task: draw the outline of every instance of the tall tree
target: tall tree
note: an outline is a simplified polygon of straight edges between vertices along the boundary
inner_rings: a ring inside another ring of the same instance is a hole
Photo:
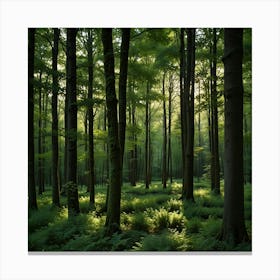
[[[244,219],[244,190],[243,157],[243,93],[242,70],[243,46],[243,28],[233,28],[231,29],[225,29],[224,36],[224,55],[223,59],[224,65],[224,80],[225,114],[225,122],[224,143],[225,147],[224,156],[225,157],[224,164],[224,211],[223,222],[221,238],[232,244],[237,244],[249,239],[246,231]]]
[[[43,116],[42,107],[42,103],[44,100],[44,98],[42,102],[42,70],[40,70],[39,75],[39,86],[38,90],[39,94],[39,108],[38,127],[38,177],[37,181],[38,185],[38,193],[40,196],[43,192],[43,187],[44,181],[42,160],[42,114]]]
[[[146,94],[145,113],[145,188],[148,189],[149,189],[150,182],[151,180],[151,148],[150,129],[150,84],[148,80],[147,82]]]
[[[88,96],[89,104],[88,109],[89,131],[88,135],[89,143],[89,180],[90,202],[90,206],[94,205],[95,201],[95,197],[94,176],[94,156],[93,125],[94,118],[93,113],[93,104],[92,100],[93,96],[93,49],[92,45],[93,41],[92,30],[88,28],[88,40],[87,44],[88,60]]]
[[[187,200],[194,201],[193,192],[193,170],[194,148],[194,87],[195,53],[195,29],[191,28],[187,28],[187,61],[186,70],[185,72],[184,61],[182,65],[183,67],[182,73],[183,77],[183,98],[181,98],[182,125],[183,165],[183,179],[182,198]],[[183,44],[184,36],[181,40],[181,52],[184,54],[184,49],[182,45]],[[185,60],[184,55],[182,59]]]
[[[52,178],[53,176],[52,185],[52,201],[55,206],[60,206],[59,189],[60,189],[59,184],[59,175],[58,158],[59,160],[58,153],[58,115],[57,111],[58,89],[59,87],[58,82],[57,61],[58,57],[58,53],[59,37],[60,31],[58,28],[54,28],[53,32],[54,32],[52,52],[52,77],[53,81],[52,86]]]
[[[164,72],[162,81],[162,85],[163,103],[163,143],[162,162],[162,180],[163,188],[166,188],[167,176],[167,127],[166,108],[166,102],[165,97],[166,99],[165,92],[165,72]]]
[[[217,36],[216,27],[213,30],[213,37],[212,52],[210,52],[210,61],[211,61],[210,65],[211,71],[210,69],[211,77],[211,138],[212,142],[211,153],[211,188],[214,193],[220,194],[220,175],[219,152],[219,143],[218,126],[217,91],[217,75],[216,71],[217,65]]]
[[[126,120],[126,99],[127,83],[128,61],[129,50],[130,36],[130,28],[122,28],[122,39],[120,57],[120,67],[119,88],[119,135],[120,139],[121,159],[121,163],[123,166],[123,161],[125,142]]]
[[[35,45],[35,28],[29,28],[28,31],[28,205],[29,209],[37,209],[36,191],[35,186],[34,161],[34,67]]]
[[[77,182],[77,111],[76,88],[76,38],[77,30],[74,28],[68,28],[67,31],[66,56],[67,62],[66,74],[67,78],[66,83],[66,94],[68,99],[67,104],[67,133],[66,137],[67,145],[67,189],[68,211],[68,218],[76,215],[80,212],[79,207],[78,193]]]
[[[118,124],[117,111],[117,101],[115,89],[114,57],[112,38],[112,28],[102,28],[102,38],[104,58],[104,70],[106,86],[106,101],[108,121],[108,136],[110,160],[110,171],[109,194],[107,211],[106,224],[105,222],[106,230],[106,234],[111,235],[116,232],[120,230],[120,210],[121,188],[121,154],[119,140]]]
[[[172,170],[172,153],[171,136],[171,132],[172,114],[172,102],[173,84],[173,78],[172,73],[169,78],[169,85],[168,90],[169,94],[168,101],[168,154],[167,159],[168,177],[170,178],[170,182],[172,185],[172,175],[173,177]]]

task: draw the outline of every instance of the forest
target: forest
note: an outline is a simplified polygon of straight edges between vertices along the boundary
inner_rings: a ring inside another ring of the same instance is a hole
[[[252,246],[252,139],[252,30],[248,28],[28,28],[28,251],[35,251],[200,251],[252,251]]]

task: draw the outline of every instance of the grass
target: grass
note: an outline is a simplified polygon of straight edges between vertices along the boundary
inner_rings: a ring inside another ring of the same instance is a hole
[[[89,196],[84,186],[79,188],[80,215],[68,222],[67,218],[66,197],[61,197],[61,208],[51,207],[51,190],[47,189],[45,193],[38,197],[39,211],[30,211],[28,222],[29,237],[28,242],[29,251],[225,251],[251,251],[251,243],[240,244],[234,248],[223,242],[216,239],[221,229],[223,212],[223,187],[221,191],[222,195],[218,196],[211,193],[209,183],[201,181],[195,183],[194,188],[195,203],[184,203],[179,199],[181,195],[181,182],[175,182],[164,190],[159,182],[154,182],[147,191],[142,183],[134,187],[125,184],[122,189],[121,212],[121,232],[110,237],[104,237],[104,227],[106,216],[105,208],[106,186],[96,186],[96,203],[94,208],[89,208]],[[245,189],[245,224],[250,238],[251,236],[251,185],[246,184]]]

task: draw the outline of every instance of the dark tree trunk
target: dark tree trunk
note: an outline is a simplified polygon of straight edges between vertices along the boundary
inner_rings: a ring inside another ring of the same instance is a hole
[[[242,71],[243,47],[243,29],[239,28],[233,29],[225,29],[224,38],[224,55],[223,59],[224,65],[224,83],[225,105],[225,133],[224,137],[225,153],[224,170],[225,174],[224,178],[225,182],[224,193],[224,212],[222,232],[221,238],[229,243],[234,245],[248,240],[248,236],[246,231],[244,219],[244,195],[243,152],[243,94]]]
[[[38,194],[41,195],[43,191],[43,175],[42,156],[42,72],[40,69],[39,78],[39,109],[38,128],[38,181],[37,179],[38,187]]]
[[[145,111],[145,188],[148,189],[149,189],[150,179],[149,180],[150,174],[150,150],[149,139],[150,141],[149,132],[149,91],[149,82],[147,82],[146,98]]]
[[[187,131],[186,164],[187,173],[186,182],[186,199],[189,200],[194,201],[193,192],[193,181],[194,159],[194,98],[195,76],[195,29],[187,29],[188,38],[188,52],[190,52],[191,56],[189,60],[191,65],[190,68],[190,74],[191,88],[189,93],[187,111]]]
[[[213,43],[210,49],[210,57],[211,89],[211,145],[211,187],[212,191],[216,194],[220,194],[220,171],[219,156],[218,121],[217,97],[217,77],[216,73],[217,57],[217,42],[216,27],[213,30]]]
[[[173,84],[173,80],[172,74],[169,78],[169,91],[168,110],[168,155],[167,164],[168,172],[168,176],[170,179],[170,184],[172,184],[172,157],[171,132],[172,113],[172,102]]]
[[[198,84],[198,147],[201,147],[201,107],[201,100],[200,85],[200,81]],[[198,182],[200,181],[201,173],[201,154],[199,151],[198,155],[198,159],[197,174]]]
[[[216,28],[214,28],[213,31],[213,84],[213,99],[212,97],[213,105],[213,142],[214,164],[214,180],[213,185],[214,183],[214,190],[213,188],[214,193],[219,194],[220,194],[220,173],[219,152],[219,145],[218,124],[218,118],[217,97],[217,76],[216,72],[217,64],[217,41]]]
[[[87,192],[90,192],[89,183],[89,160],[88,143],[89,134],[88,131],[88,109],[85,114],[84,121],[84,128],[85,134],[84,141],[85,147],[84,145],[85,157],[85,170],[83,178],[83,184],[85,184],[87,188]]]
[[[35,28],[29,28],[28,31],[28,205],[29,209],[37,209],[36,191],[35,186],[34,161],[34,67],[35,45]]]
[[[167,164],[166,166],[167,160],[167,127],[166,114],[166,110],[165,91],[165,72],[163,75],[162,85],[163,103],[163,144],[162,163],[162,180],[163,188],[166,188],[167,176]]]
[[[125,144],[126,119],[126,99],[127,83],[128,61],[129,48],[130,36],[130,28],[122,28],[122,41],[121,45],[120,62],[120,67],[119,88],[119,134],[120,140],[121,160],[121,164],[123,167],[123,160]]]
[[[94,175],[94,144],[93,137],[94,139],[93,130],[93,123],[94,119],[93,112],[93,104],[92,100],[93,96],[93,51],[92,44],[93,40],[92,35],[92,30],[88,30],[88,44],[87,48],[88,54],[88,100],[90,101],[90,105],[88,108],[89,130],[89,180],[90,202],[90,206],[93,206],[95,203],[95,196]]]
[[[108,134],[109,142],[110,164],[110,174],[109,193],[107,213],[106,222],[106,234],[111,235],[116,232],[120,231],[120,210],[121,188],[121,154],[119,140],[117,112],[117,101],[115,89],[114,57],[113,47],[112,40],[112,28],[103,28],[102,31],[102,38],[104,57],[104,68],[106,87],[106,100],[108,119]]]
[[[67,43],[66,47],[67,65],[67,70],[66,68],[67,76],[66,93],[68,97],[67,124],[67,166],[67,188],[68,210],[68,218],[76,215],[80,212],[79,207],[78,193],[77,180],[77,112],[76,89],[76,38],[77,30],[74,28],[67,28]]]
[[[42,156],[43,154],[41,165],[42,172],[41,175],[41,189],[43,193],[45,190],[45,183],[48,183],[47,180],[49,174],[51,174],[51,168],[45,165],[45,158],[44,156],[46,152],[46,140],[47,122],[48,106],[49,102],[48,98],[48,94],[46,91],[44,95],[43,93],[43,98],[42,117],[43,115],[42,122]],[[46,84],[48,84],[48,80],[47,78]]]
[[[183,154],[183,181],[182,198],[190,201],[194,201],[193,192],[193,170],[194,148],[194,80],[195,58],[195,29],[189,28],[187,30],[187,66],[186,73],[181,73],[185,76],[183,79],[183,98],[181,98],[182,105],[181,109],[182,115],[182,128]],[[184,113],[185,109],[187,111]]]
[[[54,36],[52,52],[52,77],[53,81],[52,88],[52,179],[52,203],[57,206],[60,207],[59,186],[59,172],[58,161],[59,157],[58,152],[58,115],[57,111],[58,89],[59,88],[58,81],[57,64],[58,52],[59,37],[60,31],[56,27],[54,30]]]

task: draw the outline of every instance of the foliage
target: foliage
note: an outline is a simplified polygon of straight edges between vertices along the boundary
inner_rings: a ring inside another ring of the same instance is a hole
[[[195,182],[194,192],[196,203],[184,203],[179,198],[181,191],[181,183],[175,182],[164,191],[158,182],[152,182],[150,189],[146,190],[144,184],[139,184],[134,187],[124,184],[122,192],[121,232],[109,237],[104,235],[105,214],[104,209],[106,194],[106,186],[97,186],[96,202],[95,209],[89,209],[89,197],[85,187],[79,187],[79,198],[81,214],[71,220],[67,220],[67,208],[50,207],[51,193],[48,189],[38,200],[39,210],[30,212],[28,223],[29,231],[28,247],[30,251],[221,251],[246,251],[251,250],[251,242],[232,247],[217,239],[221,229],[223,206],[223,198],[212,194],[209,185],[206,181]],[[245,208],[246,228],[251,239],[251,185],[247,184],[245,188]],[[65,206],[65,198],[62,196],[61,204]]]

